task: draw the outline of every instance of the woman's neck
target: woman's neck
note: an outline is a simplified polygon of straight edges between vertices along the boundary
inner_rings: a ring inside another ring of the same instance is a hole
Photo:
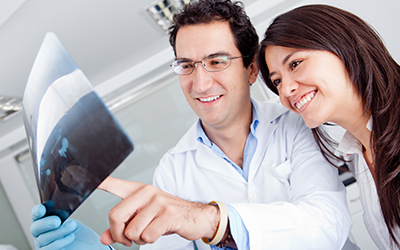
[[[372,174],[374,174],[373,168],[373,164],[374,160],[372,147],[371,140],[372,132],[367,128],[367,124],[370,120],[371,116],[370,112],[361,112],[358,114],[353,114],[352,118],[347,120],[341,124],[337,124],[341,126],[354,136],[362,145],[364,158],[371,171]]]
[[[354,136],[358,139],[365,149],[366,152],[371,151],[371,144],[370,146],[371,140],[371,131],[367,128],[367,124],[370,118],[370,116],[368,115],[364,115],[358,119],[353,123],[344,128],[348,131]]]

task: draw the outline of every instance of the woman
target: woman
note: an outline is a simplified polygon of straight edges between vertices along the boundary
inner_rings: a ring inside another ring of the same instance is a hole
[[[312,128],[316,140],[327,159],[334,157],[331,151],[332,142],[319,126],[330,121],[348,130],[339,145],[341,151],[355,154],[354,164],[351,168],[359,186],[361,200],[364,210],[364,221],[372,239],[380,249],[391,249],[399,246],[400,232],[399,200],[400,176],[400,132],[400,67],[391,56],[374,30],[358,17],[341,9],[324,5],[310,5],[297,8],[276,18],[267,30],[263,39],[258,57],[262,78],[270,89],[279,95],[281,103],[289,109],[301,115],[308,126]]]

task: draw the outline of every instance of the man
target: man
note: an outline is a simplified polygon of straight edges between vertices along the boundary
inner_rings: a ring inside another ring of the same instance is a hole
[[[250,85],[256,81],[258,70],[254,60],[258,47],[258,37],[248,18],[239,4],[232,3],[228,0],[205,0],[185,7],[183,12],[175,16],[174,25],[170,30],[170,41],[177,58],[171,66],[179,76],[180,85],[189,104],[200,118],[177,144],[162,158],[154,176],[154,186],[108,178],[99,188],[120,196],[123,200],[109,212],[110,228],[102,234],[101,241],[106,245],[117,242],[130,246],[133,241],[147,249],[210,249],[209,244],[240,249],[341,249],[347,238],[351,225],[351,219],[346,205],[345,190],[337,175],[337,170],[325,161],[315,143],[311,132],[304,124],[301,118],[278,105],[255,102],[250,97]],[[37,207],[33,211],[32,233],[41,246],[57,244],[70,248],[69,242],[77,248],[95,234],[76,221],[64,223],[68,226],[50,225],[43,216],[44,212]],[[77,228],[92,236],[84,238],[79,237],[80,233],[71,233]],[[218,204],[206,204],[215,200]]]

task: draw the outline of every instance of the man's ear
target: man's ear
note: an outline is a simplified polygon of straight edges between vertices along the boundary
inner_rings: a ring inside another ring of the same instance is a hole
[[[252,85],[257,79],[259,71],[258,65],[255,60],[254,58],[253,60],[249,66],[248,65],[249,73],[249,84]]]

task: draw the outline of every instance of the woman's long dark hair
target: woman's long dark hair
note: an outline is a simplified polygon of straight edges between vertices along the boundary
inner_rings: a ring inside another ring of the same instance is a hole
[[[277,94],[279,93],[268,77],[269,72],[265,59],[265,48],[272,45],[294,48],[330,51],[338,56],[343,62],[348,72],[351,81],[356,85],[357,91],[362,100],[364,112],[372,112],[372,128],[371,145],[374,159],[373,163],[375,179],[382,212],[391,237],[394,243],[399,246],[395,233],[396,228],[400,227],[399,205],[400,174],[400,67],[391,56],[377,33],[366,23],[358,17],[346,11],[328,5],[307,5],[295,9],[277,17],[266,31],[258,56],[258,60],[262,78],[270,89]],[[313,129],[314,136],[326,158],[332,157],[332,153],[326,145],[330,142],[321,137],[321,129]]]

